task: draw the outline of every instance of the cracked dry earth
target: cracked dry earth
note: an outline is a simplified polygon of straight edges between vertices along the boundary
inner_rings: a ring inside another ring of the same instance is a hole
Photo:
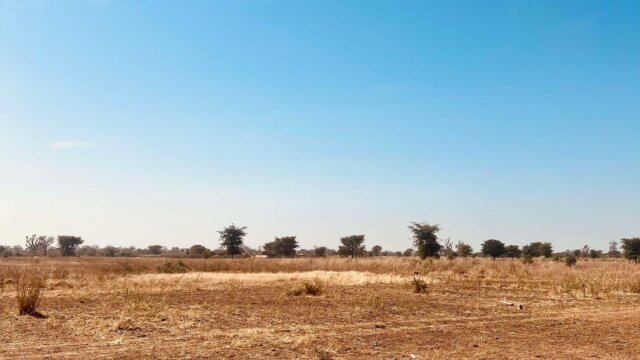
[[[41,307],[46,319],[15,315],[15,300],[10,292],[0,295],[0,358],[13,359],[273,359],[628,359],[640,358],[640,344],[636,336],[640,325],[640,297],[636,295],[607,296],[601,299],[560,296],[538,291],[507,290],[491,286],[431,284],[428,294],[414,294],[407,284],[327,285],[321,296],[292,296],[287,294],[293,280],[265,283],[226,282],[201,287],[196,281],[187,286],[150,286],[148,291],[141,287],[124,291],[108,291],[96,286],[93,291],[56,289],[46,292]],[[524,309],[499,304],[504,299],[524,305]]]

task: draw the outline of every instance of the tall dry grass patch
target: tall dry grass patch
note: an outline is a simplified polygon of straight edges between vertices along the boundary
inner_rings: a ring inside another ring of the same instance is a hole
[[[17,269],[15,276],[16,296],[19,313],[21,315],[42,316],[38,311],[39,307],[45,287],[47,278],[47,272],[44,267],[37,263],[31,263],[29,264]]]

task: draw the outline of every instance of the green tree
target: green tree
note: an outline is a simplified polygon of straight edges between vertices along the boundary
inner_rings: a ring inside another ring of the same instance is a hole
[[[637,264],[640,259],[640,237],[629,238],[621,239],[622,245],[623,254],[624,258],[629,259],[627,260],[633,261]]]
[[[327,247],[321,246],[320,247],[316,247],[314,248],[314,252],[315,256],[322,257],[326,257],[327,255],[327,251],[328,251]]]
[[[338,249],[338,253],[342,256],[349,256],[353,258],[356,258],[364,253],[365,249],[364,240],[365,242],[365,235],[353,235],[341,238],[341,244]]]
[[[458,256],[465,258],[469,257],[473,254],[473,250],[471,246],[463,242],[459,241],[456,245],[456,250],[458,254]]]
[[[162,253],[163,247],[164,246],[158,245],[149,245],[148,248],[151,254],[155,255],[159,255]]]
[[[376,245],[371,248],[371,255],[374,256],[381,256],[382,252],[382,247],[380,245]]]
[[[114,257],[118,251],[118,249],[113,246],[108,245],[102,249],[102,252],[105,257]]]
[[[211,257],[211,251],[204,246],[199,244],[198,244],[191,246],[188,250],[189,257],[194,258],[206,258],[204,259]]]
[[[58,235],[57,240],[58,246],[63,256],[67,257],[70,256],[75,256],[76,248],[84,242],[81,237],[66,235]]]
[[[543,256],[546,258],[552,257],[553,251],[552,244],[548,242],[543,243],[541,242],[533,242],[529,244],[522,247],[522,254],[526,257],[532,258],[533,257],[538,257]]]
[[[482,246],[481,252],[485,255],[490,256],[494,259],[501,256],[505,253],[505,245],[501,241],[494,239],[490,239],[483,242],[481,246]]]
[[[265,254],[269,257],[292,257],[296,255],[296,250],[299,246],[295,236],[289,236],[285,237],[275,238],[275,240],[267,243],[263,246]]]
[[[421,259],[424,259],[428,257],[439,257],[439,252],[442,247],[438,240],[437,234],[440,230],[439,225],[432,225],[426,222],[418,223],[413,221],[408,227],[413,235],[413,242]]]
[[[518,258],[521,256],[522,252],[518,245],[509,245],[505,247],[505,251],[504,255],[507,257],[514,258]]]
[[[242,254],[243,250],[244,238],[246,235],[246,227],[239,227],[233,224],[232,224],[217,232],[220,234],[220,245],[225,249],[227,254],[234,258],[234,256]]]

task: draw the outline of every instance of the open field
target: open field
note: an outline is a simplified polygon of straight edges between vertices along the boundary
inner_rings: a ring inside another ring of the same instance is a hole
[[[206,359],[219,358],[242,359],[409,359],[413,354],[419,359],[486,358],[535,359],[617,359],[640,358],[636,335],[640,322],[640,267],[621,260],[602,259],[579,262],[575,268],[569,268],[561,262],[539,259],[531,265],[515,260],[464,259],[423,261],[405,258],[325,259],[186,259],[181,266],[176,260],[133,258],[50,258],[37,260],[49,275],[40,309],[45,318],[17,315],[14,277],[31,260],[24,258],[0,259],[0,332],[2,339],[0,358],[183,358]],[[322,294],[295,296],[290,292],[304,280],[321,283]],[[428,286],[427,294],[415,294],[409,280],[414,272],[419,272]],[[516,306],[505,306],[501,301],[508,301]]]

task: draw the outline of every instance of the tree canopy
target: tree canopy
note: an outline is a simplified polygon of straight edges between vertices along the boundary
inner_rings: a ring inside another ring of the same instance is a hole
[[[217,232],[220,234],[220,244],[226,251],[227,255],[229,255],[233,258],[234,256],[242,254],[243,252],[244,237],[246,236],[246,231],[247,227],[239,227],[234,224],[232,224]]]
[[[342,256],[349,256],[353,258],[356,258],[364,253],[365,249],[364,240],[365,242],[365,235],[353,235],[341,238],[341,244],[338,249],[338,253]]]
[[[630,238],[621,239],[623,254],[625,258],[636,263],[640,262],[640,237],[636,237]]]
[[[84,242],[81,237],[72,236],[68,235],[60,235],[57,239],[58,246],[63,256],[74,256],[75,254],[76,248]]]
[[[494,239],[488,239],[481,244],[482,248],[481,250],[484,255],[490,256],[494,259],[501,256],[505,253],[505,245],[501,241]]]
[[[412,222],[408,227],[412,233],[414,245],[421,259],[424,259],[428,257],[438,257],[442,245],[439,243],[437,234],[440,230],[439,225],[432,225],[426,222],[419,223],[417,222]]]
[[[288,236],[284,237],[276,237],[274,241],[266,243],[264,247],[265,254],[269,257],[292,257],[296,255],[296,250],[299,246],[295,236]]]

